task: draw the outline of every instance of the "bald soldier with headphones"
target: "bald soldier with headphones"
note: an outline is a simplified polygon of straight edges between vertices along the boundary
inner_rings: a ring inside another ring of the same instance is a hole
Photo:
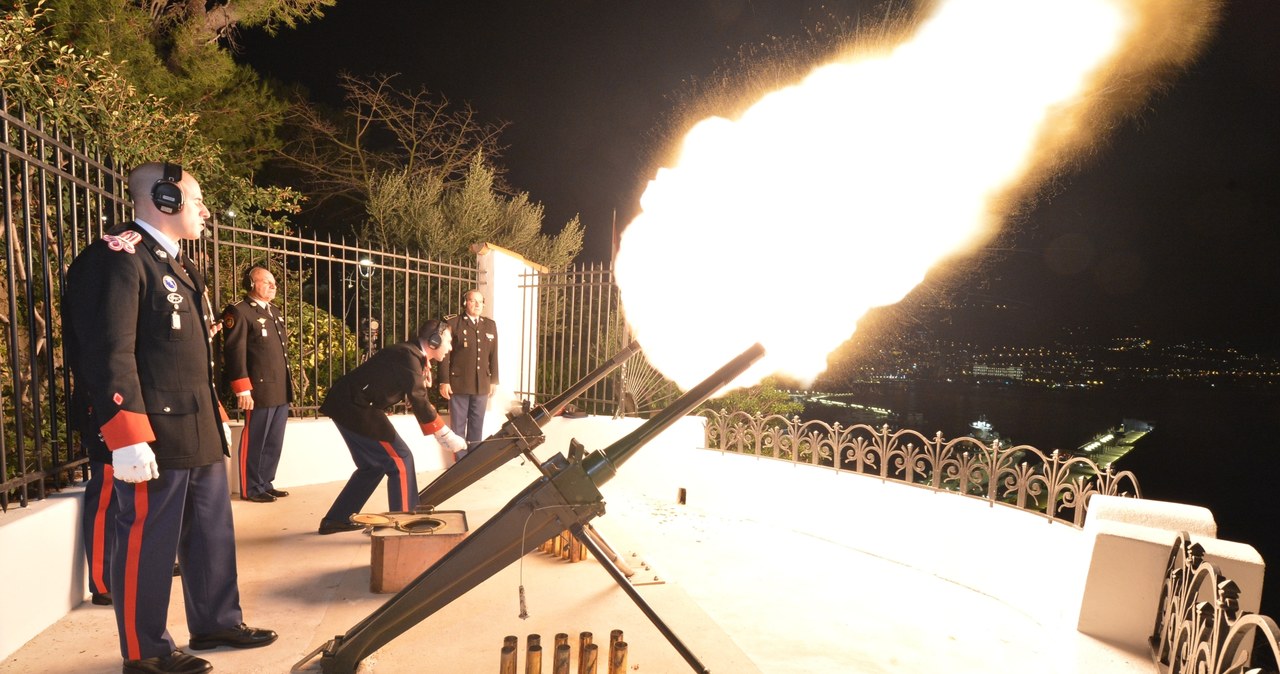
[[[325,535],[362,529],[362,525],[351,523],[350,516],[361,510],[386,475],[388,479],[388,503],[390,511],[413,511],[417,505],[418,492],[413,454],[387,417],[385,410],[406,399],[424,435],[433,435],[444,449],[455,452],[466,447],[465,441],[445,425],[428,398],[431,381],[430,362],[447,356],[451,348],[449,326],[442,321],[433,319],[423,323],[412,338],[379,351],[368,360],[336,381],[327,394],[319,412],[331,418],[348,447],[357,468],[320,522],[318,534]]]
[[[245,271],[242,282],[245,295],[243,299],[227,306],[222,313],[224,378],[236,398],[236,405],[244,414],[245,423],[241,433],[238,456],[239,492],[242,499],[259,503],[270,503],[287,496],[289,492],[275,488],[274,482],[281,455],[293,389],[288,365],[285,324],[281,312],[271,304],[277,292],[276,280],[270,270],[260,264],[254,264]]]
[[[108,450],[117,512],[109,581],[125,674],[179,673],[196,674],[212,670],[210,662],[178,650],[168,631],[167,620],[175,555],[181,564],[186,620],[192,650],[262,647],[277,640],[276,632],[244,625],[238,589],[234,531],[224,458],[228,451],[223,412],[214,385],[212,314],[201,273],[179,248],[179,241],[198,239],[209,216],[198,181],[175,164],[155,162],[140,165],[129,174],[128,187],[134,201],[134,220],[91,243],[69,267],[64,288],[64,345],[85,416],[78,425],[91,443],[99,442]]]

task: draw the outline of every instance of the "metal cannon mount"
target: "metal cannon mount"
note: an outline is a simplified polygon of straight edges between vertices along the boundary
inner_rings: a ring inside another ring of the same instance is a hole
[[[755,344],[627,435],[603,449],[586,453],[580,442],[571,441],[567,457],[560,453],[537,465],[542,474],[519,493],[496,514],[366,618],[303,658],[292,670],[299,671],[317,657],[325,674],[354,673],[363,659],[548,540],[568,529],[597,559],[696,673],[709,671],[639,595],[611,559],[590,522],[605,512],[604,500],[599,488],[615,476],[618,468],[638,450],[739,375],[764,354],[763,346]],[[480,455],[488,458],[472,462],[474,466],[493,466],[525,450],[529,435],[507,436],[499,443],[494,439],[508,431],[507,427],[479,445],[494,441],[502,446]],[[467,470],[463,478],[449,484],[454,493],[479,478],[474,470]],[[439,495],[449,490],[432,491],[439,479],[423,491]],[[516,420],[532,415],[515,416],[507,425],[524,425]],[[473,457],[469,454],[440,478]]]

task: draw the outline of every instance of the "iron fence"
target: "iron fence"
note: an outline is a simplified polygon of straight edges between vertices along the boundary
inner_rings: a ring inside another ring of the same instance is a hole
[[[525,273],[521,281],[524,320],[536,323],[520,327],[529,340],[521,345],[521,373],[527,372],[526,363],[536,363],[536,381],[519,381],[516,394],[537,401],[557,395],[617,353],[633,339],[625,322],[611,268],[603,263],[589,263],[562,271]],[[617,377],[608,377],[592,387],[574,402],[589,414],[647,416],[662,409],[679,394],[679,390],[648,363],[640,351],[619,368]]]
[[[386,345],[410,338],[422,321],[442,317],[452,309],[462,292],[477,285],[479,274],[474,261],[447,262],[424,259],[408,252],[380,250],[344,241],[322,240],[283,233],[266,232],[225,224],[225,217],[213,221],[211,259],[206,262],[213,270],[212,294],[218,307],[242,298],[244,273],[253,265],[266,266],[277,279],[277,302],[286,324],[290,370],[294,380],[295,399],[290,412],[296,415],[314,414],[334,380]]]
[[[68,424],[71,380],[62,355],[60,307],[65,271],[78,252],[113,226],[132,218],[132,207],[125,194],[127,175],[99,150],[39,119],[29,119],[25,111],[0,91],[0,164],[2,168],[4,244],[0,261],[3,332],[0,336],[0,510],[15,502],[24,507],[85,475],[87,458]],[[333,381],[384,345],[408,338],[422,321],[444,315],[464,289],[478,285],[479,277],[474,261],[444,262],[423,259],[404,251],[371,249],[356,242],[326,240],[236,226],[225,214],[209,223],[213,238],[184,244],[188,253],[206,273],[212,300],[218,308],[238,299],[243,292],[240,280],[248,266],[264,263],[278,279],[278,300],[286,321],[290,370],[295,380],[295,409],[298,414],[314,413]]]
[[[59,133],[38,116],[33,118],[0,90],[0,164],[2,171],[4,245],[0,265],[4,328],[0,346],[0,509],[15,501],[25,507],[31,499],[44,499],[48,489],[63,485],[85,461],[67,423],[69,375],[63,366],[59,310],[62,284],[68,263],[87,242],[101,236],[105,227],[124,218],[129,210],[124,194],[124,175],[101,152],[73,134]]]

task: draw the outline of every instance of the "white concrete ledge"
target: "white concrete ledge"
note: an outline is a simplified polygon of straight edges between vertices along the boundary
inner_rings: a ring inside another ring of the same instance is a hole
[[[83,487],[74,487],[23,508],[11,508],[0,517],[0,575],[7,580],[0,619],[0,661],[5,658],[84,601],[88,595],[87,578],[80,532],[80,517],[83,500]]]
[[[1084,528],[1086,532],[1094,530],[1103,522],[1122,522],[1175,532],[1184,531],[1197,538],[1217,538],[1217,525],[1212,512],[1204,507],[1179,503],[1096,494],[1090,497]]]
[[[1136,651],[1148,648],[1148,639],[1153,631],[1166,568],[1179,531],[1102,519],[1087,525],[1092,544],[1080,606],[1077,628],[1081,632]],[[1192,540],[1205,548],[1206,559],[1240,587],[1240,607],[1245,611],[1257,613],[1260,606],[1265,566],[1261,557],[1251,545],[1192,534]]]

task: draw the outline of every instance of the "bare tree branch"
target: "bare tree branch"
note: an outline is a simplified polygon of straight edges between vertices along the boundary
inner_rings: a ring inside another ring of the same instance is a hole
[[[391,85],[396,75],[376,75],[366,80],[346,73],[339,76],[346,97],[340,120],[331,119],[309,102],[299,101],[290,110],[288,124],[295,134],[278,153],[286,164],[304,173],[312,202],[317,205],[334,198],[361,204],[367,202],[377,176],[392,172],[435,176],[447,185],[458,185],[466,176],[471,160],[479,153],[491,159],[502,155],[498,139],[506,124],[485,124],[470,106],[453,107],[449,100],[423,88],[411,93],[400,92]]]

